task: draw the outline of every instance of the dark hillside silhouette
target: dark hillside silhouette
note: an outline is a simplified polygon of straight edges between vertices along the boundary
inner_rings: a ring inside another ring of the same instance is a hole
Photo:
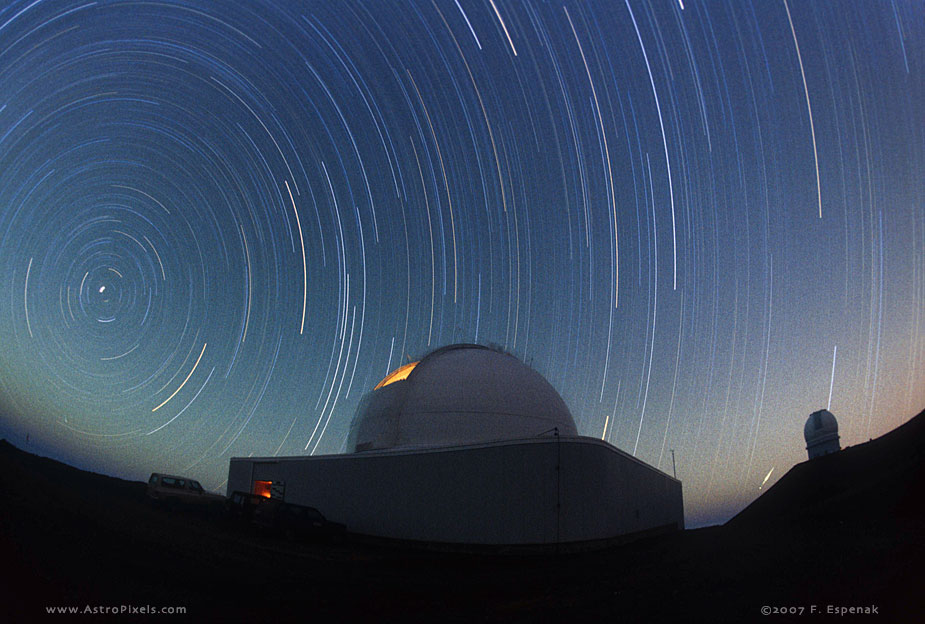
[[[913,621],[924,611],[925,543],[923,454],[925,413],[876,440],[795,466],[756,501],[723,526],[680,532],[592,552],[564,555],[484,555],[440,553],[356,540],[327,545],[302,544],[255,532],[220,517],[150,508],[144,501],[144,484],[85,472],[0,442],[0,552],[10,580],[2,584],[4,621],[35,621],[49,605],[185,606],[188,616],[161,616],[192,621],[297,621],[359,617],[372,621],[749,621],[762,619],[761,606],[817,608],[875,605],[883,621]]]

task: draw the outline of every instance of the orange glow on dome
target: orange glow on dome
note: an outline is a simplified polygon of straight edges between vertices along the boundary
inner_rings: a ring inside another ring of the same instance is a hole
[[[392,383],[406,379],[419,362],[413,362],[400,367],[388,375],[380,382],[375,386],[374,391]]]

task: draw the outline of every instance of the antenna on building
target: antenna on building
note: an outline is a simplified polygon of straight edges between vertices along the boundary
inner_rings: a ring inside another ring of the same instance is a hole
[[[675,457],[675,453],[674,449],[670,449],[672,455],[672,459],[673,475],[676,480],[677,478],[676,470]]]
[[[559,431],[558,425],[554,429],[554,435],[556,439],[556,462],[557,460],[556,469],[556,552],[559,553],[560,535],[561,496],[560,494],[561,490],[560,484],[561,478],[561,451]]]

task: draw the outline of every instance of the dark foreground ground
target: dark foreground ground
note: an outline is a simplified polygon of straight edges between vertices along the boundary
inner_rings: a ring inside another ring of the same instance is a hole
[[[843,621],[846,617],[827,613],[830,607],[874,607],[877,613],[860,617],[869,622],[925,622],[925,412],[888,435],[830,456],[798,465],[754,503],[724,526],[685,531],[588,553],[563,555],[473,555],[437,553],[354,541],[328,545],[291,543],[242,528],[222,518],[150,508],[144,501],[144,485],[81,471],[54,461],[28,454],[0,440],[0,622],[29,622],[46,618],[46,607],[128,608],[122,615],[48,615],[48,620],[272,622],[277,621],[428,621],[447,622],[594,621],[598,622]],[[131,608],[182,607],[186,615],[146,615]],[[763,607],[802,609],[802,615],[761,614]]]

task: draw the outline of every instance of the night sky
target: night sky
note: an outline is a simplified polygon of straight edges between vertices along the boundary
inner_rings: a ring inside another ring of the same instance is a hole
[[[359,398],[391,370],[447,343],[498,344],[540,371],[561,392],[583,435],[600,437],[671,474],[673,448],[690,525],[726,520],[806,456],[801,428],[810,412],[831,405],[845,447],[891,431],[925,406],[925,5],[917,1],[562,1],[446,0],[411,2],[101,2],[36,0],[5,4],[0,16],[0,434],[20,446],[102,472],[141,480],[154,470],[190,475],[223,492],[229,456],[339,453]]]

